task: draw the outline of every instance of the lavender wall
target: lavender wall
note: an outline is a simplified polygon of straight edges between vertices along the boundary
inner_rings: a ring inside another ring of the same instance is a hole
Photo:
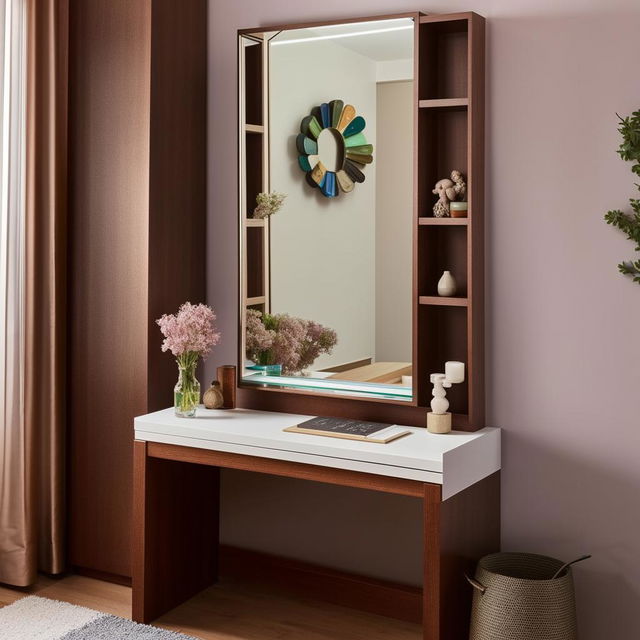
[[[618,141],[615,112],[625,114],[640,106],[638,63],[640,59],[640,4],[635,0],[454,0],[420,6],[384,0],[329,0],[314,4],[275,0],[211,1],[210,29],[209,300],[218,312],[225,339],[209,367],[235,358],[236,208],[236,29],[242,27],[420,9],[432,13],[472,9],[488,17],[487,276],[488,302],[488,423],[504,427],[503,531],[504,549],[527,549],[567,558],[591,551],[595,558],[576,569],[583,640],[640,638],[640,424],[640,288],[616,273],[616,261],[633,255],[631,243],[601,220],[606,209],[623,206],[634,191],[630,168],[614,154]],[[355,569],[369,567],[373,573],[415,580],[419,515],[412,504],[326,488],[227,474],[224,485],[225,538],[260,548]],[[291,534],[317,506],[327,515],[307,523],[306,536],[328,537],[332,519],[355,513],[369,519],[350,524],[351,530],[373,543],[346,549],[336,542],[329,552],[308,552]],[[377,564],[373,545],[397,536],[403,540],[397,557]],[[259,522],[250,529],[246,510],[253,510]],[[365,516],[377,507],[383,516]]]

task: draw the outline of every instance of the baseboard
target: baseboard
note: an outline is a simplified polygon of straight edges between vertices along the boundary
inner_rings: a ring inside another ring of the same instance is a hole
[[[226,545],[219,545],[220,577],[246,582],[274,585],[297,594],[343,606],[419,624],[422,622],[422,592],[420,588],[330,569],[309,563]],[[131,578],[81,567],[73,566],[73,573],[113,583],[131,586]]]
[[[234,579],[241,581],[277,585],[287,590],[291,590],[309,597],[368,612],[420,624],[422,620],[422,590],[419,588],[348,573],[299,561],[225,545],[220,545],[220,577]]]
[[[77,566],[72,566],[72,573],[83,576],[112,583],[131,587],[132,582],[131,577],[114,574],[91,569]]]

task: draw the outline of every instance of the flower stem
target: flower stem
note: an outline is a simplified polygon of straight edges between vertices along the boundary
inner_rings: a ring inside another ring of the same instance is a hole
[[[190,351],[182,354],[176,358],[179,369],[179,380],[174,393],[175,405],[181,413],[187,414],[193,412],[199,403],[200,399],[200,386],[195,374],[199,356],[197,352]]]

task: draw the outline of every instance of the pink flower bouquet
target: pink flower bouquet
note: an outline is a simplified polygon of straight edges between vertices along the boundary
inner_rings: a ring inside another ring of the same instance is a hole
[[[179,369],[179,379],[174,390],[174,400],[176,415],[187,417],[195,415],[195,410],[200,400],[200,385],[195,374],[196,367],[200,357],[205,358],[220,339],[220,334],[215,325],[216,316],[211,308],[203,304],[193,305],[189,302],[185,302],[180,308],[176,315],[164,315],[156,321],[164,337],[162,352],[170,351],[175,356]]]

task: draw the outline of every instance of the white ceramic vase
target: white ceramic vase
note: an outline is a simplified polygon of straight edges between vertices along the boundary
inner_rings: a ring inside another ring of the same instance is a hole
[[[438,282],[437,289],[439,296],[447,297],[454,296],[456,292],[457,287],[455,279],[449,271],[444,271],[443,274]]]

